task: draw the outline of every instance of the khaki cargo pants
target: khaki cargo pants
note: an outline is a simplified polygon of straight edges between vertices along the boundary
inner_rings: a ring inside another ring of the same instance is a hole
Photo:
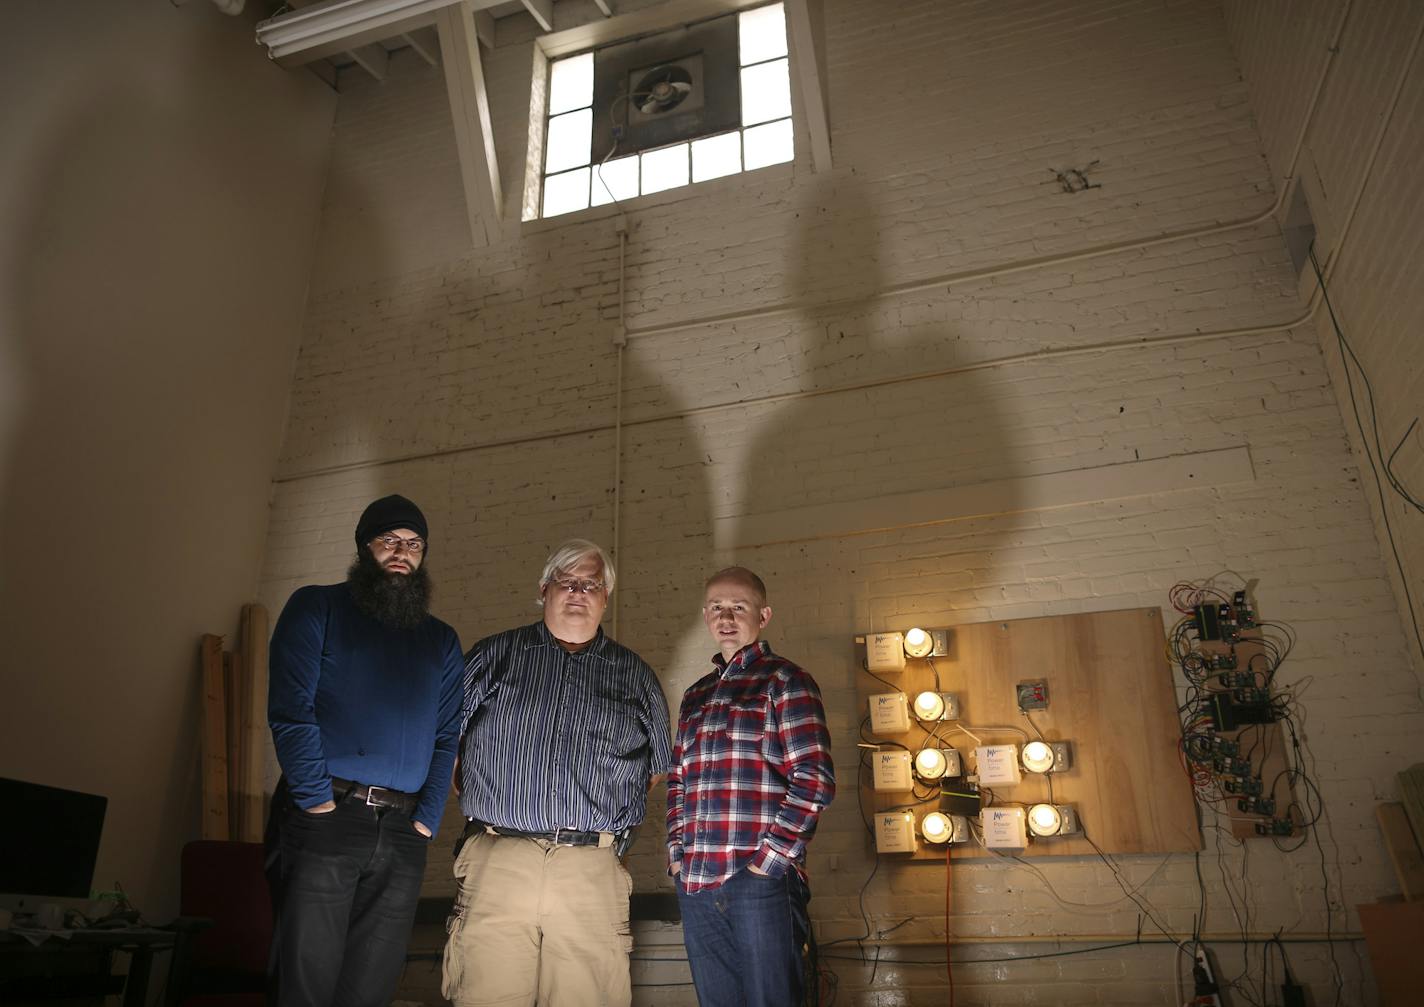
[[[459,891],[447,926],[448,938],[444,954],[442,992],[456,1007],[627,1007],[631,1004],[629,900],[633,881],[610,846],[556,846],[544,840],[475,833],[462,844],[454,869]]]

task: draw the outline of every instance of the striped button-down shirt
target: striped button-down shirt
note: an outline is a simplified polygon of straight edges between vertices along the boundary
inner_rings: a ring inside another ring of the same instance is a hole
[[[829,737],[820,692],[813,678],[798,666],[773,654],[767,642],[759,641],[740,650],[729,662],[714,656],[717,668],[688,689],[682,702],[668,785],[668,825],[670,864],[678,864],[677,882],[689,893],[715,888],[746,865],[774,877],[803,867],[805,847],[814,832],[819,815],[834,796],[835,784]]]
[[[637,655],[599,632],[589,646],[577,653],[567,653],[542,622],[482,639],[466,654],[460,804],[464,817],[495,826],[533,832],[560,830],[621,832],[642,822],[650,776],[667,772],[670,763],[669,712],[661,687],[651,668]]]

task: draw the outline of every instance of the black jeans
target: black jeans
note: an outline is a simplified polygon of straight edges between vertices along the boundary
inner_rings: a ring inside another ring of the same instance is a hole
[[[269,850],[276,916],[272,961],[271,1003],[281,1007],[386,1007],[401,977],[430,841],[415,830],[407,812],[370,807],[356,799],[341,800],[330,813],[312,814],[296,808],[280,784],[273,803]]]

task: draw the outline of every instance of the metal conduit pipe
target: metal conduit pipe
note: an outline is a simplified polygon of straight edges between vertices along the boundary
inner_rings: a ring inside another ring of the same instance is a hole
[[[620,215],[615,225],[619,240],[617,293],[618,301],[618,323],[613,339],[616,350],[616,382],[615,395],[613,501],[611,554],[616,564],[621,564],[620,550],[621,540],[621,483],[623,376],[624,355],[627,344],[627,333],[625,325],[625,269],[628,226],[626,216]],[[619,598],[616,593],[612,603],[611,632],[616,640],[618,631],[619,611]]]

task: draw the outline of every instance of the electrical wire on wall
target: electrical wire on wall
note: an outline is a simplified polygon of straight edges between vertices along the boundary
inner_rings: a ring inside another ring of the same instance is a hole
[[[1392,468],[1393,460],[1420,419],[1416,415],[1393,450],[1386,458],[1383,449],[1373,386],[1362,362],[1344,333],[1331,301],[1325,275],[1317,258],[1312,244],[1309,255],[1338,345],[1352,412],[1360,438],[1361,446],[1373,475],[1382,521],[1403,592],[1420,658],[1424,662],[1424,640],[1408,576],[1396,541],[1383,482],[1387,482],[1409,512],[1424,513],[1424,502],[1402,482]],[[1365,391],[1371,430],[1367,433],[1356,394],[1351,365],[1359,375]],[[1424,682],[1419,693],[1424,699]]]
[[[1261,945],[1260,985],[1250,980],[1252,913],[1248,884],[1251,838],[1268,838],[1282,853],[1293,853],[1313,840],[1319,854],[1326,944],[1329,951],[1337,1006],[1342,1001],[1344,984],[1334,949],[1337,901],[1331,894],[1342,873],[1337,842],[1333,886],[1320,829],[1330,824],[1303,734],[1304,711],[1299,699],[1310,679],[1283,686],[1276,676],[1296,645],[1296,633],[1288,623],[1259,619],[1248,593],[1253,584],[1235,573],[1224,573],[1242,582],[1242,589],[1227,591],[1217,585],[1218,575],[1201,582],[1180,582],[1169,591],[1170,605],[1182,616],[1168,633],[1168,655],[1186,683],[1179,708],[1182,729],[1178,754],[1196,798],[1199,824],[1213,835],[1222,890],[1241,935],[1242,966],[1239,975],[1223,984],[1252,1004],[1271,1004],[1266,994],[1271,945]],[[1233,844],[1242,852],[1240,865],[1228,871],[1224,853]],[[1198,885],[1202,892],[1198,927],[1206,917],[1200,853],[1196,857]]]

